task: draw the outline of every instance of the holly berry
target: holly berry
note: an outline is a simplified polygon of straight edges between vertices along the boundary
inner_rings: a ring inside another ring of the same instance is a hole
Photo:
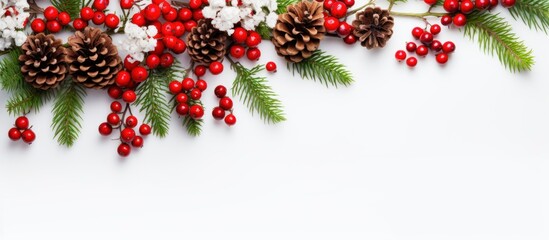
[[[420,41],[424,44],[430,44],[433,40],[433,34],[432,34],[429,32],[425,31],[425,32],[421,34],[420,39]]]
[[[127,85],[131,83],[132,78],[129,72],[125,71],[126,70],[121,70],[117,75],[115,81],[118,86],[122,87],[129,86]]]
[[[406,55],[407,55],[405,51],[401,50],[398,50],[397,52],[396,50],[395,57],[398,61],[402,61],[406,59]]]
[[[431,43],[430,47],[433,51],[437,52],[442,50],[442,43],[440,41],[436,40],[435,40]]]
[[[21,133],[19,129],[15,128],[11,128],[8,132],[8,136],[12,141],[16,141],[20,139],[21,137]]]
[[[168,6],[170,8],[169,9],[165,14],[163,10],[163,18],[167,21],[171,22],[176,21],[178,17],[178,13],[176,9],[169,6],[169,4],[164,4],[164,6]],[[200,11],[200,14],[197,13],[197,15],[199,15],[202,13]],[[167,9],[169,8],[163,8],[161,9]],[[183,27],[182,23],[181,26]]]
[[[419,56],[425,56],[427,55],[429,51],[427,46],[423,45],[419,45],[421,46],[418,46],[416,50],[416,54]]]
[[[141,136],[137,136],[132,140],[131,145],[134,147],[139,148],[143,147],[144,140],[143,139]]]
[[[192,19],[192,12],[189,8],[183,7],[185,8],[181,8],[178,12],[178,17],[180,21],[185,22],[186,22]]]
[[[189,7],[192,9],[197,9],[201,7],[202,5],[202,0],[190,0],[189,3]]]
[[[249,48],[246,53],[247,58],[252,61],[257,60],[259,59],[261,55],[261,51],[257,48]]]
[[[107,136],[111,134],[113,129],[111,125],[109,123],[105,122],[104,122],[100,124],[98,128],[99,133],[104,136]]]
[[[48,21],[46,25],[46,29],[47,28],[49,32],[53,33],[57,33],[57,32],[61,31],[62,27],[58,21],[56,20],[52,20],[54,21]]]
[[[107,91],[109,96],[114,99],[118,99],[122,97],[122,89],[119,87],[114,85],[110,87],[109,87]]]
[[[60,14],[59,12],[58,19],[59,21],[62,26],[65,26],[69,24],[71,20],[71,19],[70,15],[66,12],[61,12]]]
[[[457,11],[458,11],[459,7],[459,1],[457,0],[445,0],[443,4],[443,8],[448,12],[453,13]]]
[[[22,132],[21,137],[24,142],[30,144],[36,139],[36,135],[35,134],[31,129],[27,129]]]
[[[190,107],[189,113],[190,117],[194,119],[198,119],[202,118],[204,114],[204,110],[202,106],[198,105],[194,105]]]
[[[56,20],[59,14],[59,11],[53,6],[49,6],[44,9],[44,13],[43,13],[46,20],[51,21]]]
[[[120,122],[120,116],[116,113],[110,113],[107,117],[107,122],[112,125],[115,126],[119,124]]]
[[[133,6],[134,2],[134,0],[120,0],[120,7],[123,9],[129,9]]]
[[[355,35],[351,34],[348,35],[343,38],[343,40],[346,44],[351,45],[355,43],[356,43],[357,39]]]
[[[159,55],[153,54],[149,54],[146,59],[146,64],[149,69],[156,69],[160,64],[160,57],[157,56]]]
[[[465,14],[471,13],[474,9],[475,8],[475,4],[470,0],[462,0],[460,6],[460,11]]]
[[[25,130],[23,129],[28,129],[29,125],[29,121],[27,117],[23,116],[19,116],[15,121],[15,125],[18,129]]]
[[[445,15],[441,17],[441,24],[445,26],[447,26],[451,24],[452,22],[452,17],[449,15]]]
[[[185,103],[179,103],[176,107],[176,111],[179,115],[183,116],[188,114],[189,112],[189,105]]]
[[[232,34],[232,38],[235,42],[240,43],[244,43],[247,39],[248,35],[248,31],[241,27],[237,27],[234,29],[234,33]]]
[[[131,128],[124,128],[121,132],[120,137],[122,141],[126,142],[130,142],[134,139],[136,135],[135,131]]]
[[[341,22],[337,30],[337,34],[340,36],[344,37],[349,35],[351,32],[353,28],[351,25],[346,22]]]
[[[188,95],[185,93],[180,93],[176,95],[175,99],[177,103],[187,103],[188,101]]]
[[[195,83],[197,89],[203,92],[204,91],[207,89],[207,82],[201,79],[200,79],[196,81],[196,85]]]
[[[414,27],[412,30],[412,36],[417,39],[419,39],[424,32],[424,30],[422,28],[418,27]]]
[[[325,8],[323,9],[330,10],[332,6],[336,1],[337,0],[324,0],[323,6]]]
[[[145,136],[150,134],[151,132],[151,127],[147,124],[142,124],[139,128],[139,132],[140,134]]]
[[[105,15],[104,13],[100,11],[96,11],[94,14],[94,16],[92,20],[93,23],[97,25],[102,25],[105,21],[106,16]]]
[[[169,90],[171,94],[175,95],[181,92],[183,88],[183,86],[181,82],[177,81],[173,80],[175,81],[170,82],[169,86]]]
[[[94,8],[99,11],[104,11],[107,7],[109,4],[109,0],[94,0],[93,4],[93,8]]]
[[[136,99],[137,96],[133,90],[127,90],[123,92],[122,97],[123,101],[127,103],[133,103]]]
[[[133,116],[128,116],[126,119],[125,124],[126,122],[126,127],[131,128],[133,128],[137,126],[138,122],[138,121],[137,117],[136,117],[132,115]]]
[[[196,89],[191,90],[191,92],[189,94],[190,98],[194,100],[199,100],[201,98],[202,94],[202,92],[198,89],[194,88]]]
[[[214,75],[216,75],[220,74],[223,70],[224,68],[222,63],[218,61],[213,61],[215,62],[210,63],[209,68],[210,72]]]
[[[117,151],[117,153],[122,157],[126,157],[130,155],[131,151],[131,146],[126,143],[122,143],[118,146]]]
[[[164,67],[165,68],[169,67],[173,64],[174,60],[174,58],[172,54],[170,53],[164,53],[164,54],[160,56],[160,66]]]
[[[215,95],[219,98],[221,98],[225,97],[227,93],[227,89],[226,87],[222,85],[218,85],[214,90]]]
[[[437,24],[433,24],[433,26],[432,24],[430,28],[430,32],[432,35],[436,35],[440,33],[442,29],[441,30],[441,26]]]
[[[406,50],[410,52],[412,52],[416,51],[417,46],[416,43],[412,42],[408,42],[406,45]]]
[[[436,0],[424,0],[425,3],[429,5],[433,5],[438,1]]]
[[[444,53],[441,53],[436,55],[436,61],[441,64],[445,64],[448,60],[449,58],[448,54]]]
[[[240,45],[233,45],[232,47],[231,45],[230,52],[231,56],[238,59],[239,58],[243,57],[245,55],[246,51],[244,47]]]
[[[224,109],[227,110],[228,110],[232,109],[233,105],[233,101],[228,97],[222,97],[219,102],[219,106]]]
[[[261,37],[258,32],[252,31],[251,31],[247,37],[245,42],[248,47],[254,47],[258,46],[261,42]]]
[[[183,89],[187,91],[191,90],[194,86],[195,84],[193,79],[189,78],[185,78],[184,80],[183,78],[182,85]]]
[[[110,106],[111,111],[115,113],[119,113],[123,111],[122,110],[123,107],[121,103],[117,101],[113,101]]]
[[[81,30],[86,29],[84,28],[88,26],[87,22],[86,22],[80,18],[78,18],[73,21],[73,27],[77,30]]]
[[[347,13],[347,7],[344,2],[337,1],[333,3],[330,9],[330,12],[332,16],[339,19],[345,17],[345,16]]]
[[[453,20],[453,24],[458,27],[462,27],[466,24],[467,20],[465,15],[461,13],[457,13],[454,17]]]
[[[147,69],[141,66],[137,66],[131,70],[131,79],[136,82],[141,82],[145,81],[148,77],[148,74]]]
[[[85,21],[88,21],[93,19],[95,14],[92,8],[88,7],[85,7],[81,9],[80,14],[81,18]]]
[[[501,0],[501,5],[506,8],[508,8],[512,7],[516,4],[516,0]]]
[[[338,28],[340,24],[340,22],[337,18],[330,16],[329,16],[324,19],[324,26],[328,32],[335,32]]]
[[[231,126],[236,124],[236,117],[232,114],[228,114],[225,118],[224,120],[227,125]]]
[[[220,107],[214,107],[212,111],[212,117],[213,115],[214,119],[219,120],[223,119],[225,116],[225,110]]]
[[[147,20],[152,21],[158,20],[161,15],[161,11],[160,7],[156,4],[150,4],[145,8],[144,13],[145,13],[144,15]]]
[[[442,46],[442,51],[445,53],[451,53],[455,51],[455,47],[456,48],[454,43],[450,41],[445,42]]]
[[[196,66],[194,70],[194,74],[199,77],[201,77],[205,75],[207,68],[203,65],[199,65],[197,66]]]
[[[143,26],[145,25],[147,20],[146,19],[143,13],[139,12],[132,16],[131,22],[139,26]]]
[[[343,1],[348,8],[352,7],[355,3],[355,0],[343,0]]]
[[[406,61],[406,64],[410,67],[415,67],[417,64],[417,58],[413,57],[409,57]]]
[[[276,63],[275,63],[271,61],[269,62],[265,65],[267,71],[272,72],[276,72],[277,67]]]
[[[475,0],[475,7],[479,10],[483,10],[488,8],[489,6],[490,8],[490,0]]]
[[[112,29],[117,28],[120,22],[120,18],[115,14],[109,13],[111,14],[107,14],[105,20],[105,25],[110,28]]]
[[[45,31],[46,27],[46,24],[43,19],[37,18],[31,22],[31,29],[36,33],[40,33]]]

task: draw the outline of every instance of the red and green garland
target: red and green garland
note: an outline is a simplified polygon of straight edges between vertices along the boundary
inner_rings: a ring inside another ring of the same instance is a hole
[[[272,43],[278,55],[286,60],[288,70],[306,79],[318,81],[327,86],[349,86],[353,81],[352,74],[336,58],[319,49],[321,40],[331,37],[342,39],[343,44],[359,44],[367,49],[379,49],[387,46],[393,34],[394,18],[403,17],[417,18],[422,25],[411,29],[412,41],[393,52],[397,61],[403,61],[411,68],[416,67],[419,60],[431,54],[439,64],[446,64],[456,47],[452,41],[443,41],[437,37],[444,28],[463,32],[466,37],[477,42],[486,53],[495,55],[506,68],[513,72],[529,71],[534,63],[532,52],[513,32],[510,25],[500,12],[509,11],[512,17],[525,23],[529,28],[547,33],[549,29],[549,0],[442,0],[423,0],[427,4],[425,12],[413,13],[393,10],[398,7],[404,8],[406,0],[389,0],[386,9],[381,8],[372,0],[355,4],[355,0],[201,0],[179,1],[153,0],[126,0],[109,2],[109,0],[51,0],[48,6],[39,5],[33,0],[0,0],[0,54],[5,55],[0,62],[0,86],[11,95],[6,105],[9,114],[19,116],[8,133],[9,139],[31,143],[37,138],[26,115],[31,112],[37,112],[48,101],[53,100],[53,117],[52,126],[56,139],[61,145],[72,146],[77,139],[80,131],[85,96],[88,88],[103,90],[113,99],[105,121],[99,124],[98,132],[105,136],[116,135],[119,156],[128,156],[133,148],[142,148],[145,136],[152,133],[160,137],[167,136],[172,112],[176,112],[190,135],[200,135],[203,117],[210,116],[231,126],[238,122],[233,109],[233,97],[240,101],[267,123],[278,123],[285,120],[282,104],[269,86],[267,77],[261,71],[277,72],[277,64],[261,57],[260,44],[266,40]],[[215,76],[228,69],[235,71],[236,77],[229,89],[225,86],[208,86],[207,71]],[[201,99],[204,94],[213,94],[219,98],[219,105],[210,107],[212,115],[207,114]],[[66,42],[55,35],[60,32],[73,32]],[[242,65],[240,61],[250,61],[258,63],[251,69]],[[111,37],[117,33],[125,39],[116,44]],[[109,10],[118,3],[121,11]],[[144,117],[140,120],[134,113],[140,112]]]

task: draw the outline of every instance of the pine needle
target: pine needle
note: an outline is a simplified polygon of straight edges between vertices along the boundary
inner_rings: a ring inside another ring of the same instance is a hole
[[[188,116],[184,116],[186,117],[183,117],[183,124],[186,128],[189,135],[194,136],[199,136],[201,133],[201,129],[203,122],[203,120],[201,119],[194,119]]]
[[[280,14],[285,13],[287,11],[287,7],[290,5],[295,4],[299,2],[301,2],[301,0],[277,0],[277,13]]]
[[[20,64],[18,58],[21,53],[20,48],[14,48],[10,50],[0,62],[0,84],[2,89],[9,92],[13,92],[25,88],[28,84],[24,81],[24,77],[20,69]]]
[[[79,17],[80,11],[81,8],[83,4],[83,0],[52,0],[51,2],[53,6],[57,8],[60,12],[68,12],[71,17],[71,19],[75,19]]]
[[[295,71],[303,78],[321,82],[327,86],[331,85],[337,87],[341,85],[347,86],[354,82],[352,75],[343,64],[339,63],[337,58],[320,50],[316,50],[311,57],[299,63],[288,63],[287,67],[295,76]]]
[[[66,79],[62,85],[58,95],[56,97],[52,111],[53,115],[52,127],[55,133],[54,138],[57,138],[59,144],[70,147],[74,144],[78,137],[82,126],[80,122],[83,120],[82,115],[84,113],[83,109],[86,92],[84,88],[79,84],[74,83],[71,79]]]
[[[472,40],[476,40],[480,44],[480,48],[485,52],[492,55],[496,54],[500,62],[508,69],[512,72],[518,72],[531,69],[534,63],[534,59],[532,54],[532,50],[528,49],[522,41],[512,31],[510,24],[497,14],[493,14],[486,12],[474,12],[468,16],[467,23],[464,28],[464,35],[468,37]]]
[[[233,83],[232,90],[233,95],[238,96],[249,109],[252,114],[257,113],[259,114],[260,118],[269,123],[278,123],[286,120],[282,108],[281,102],[275,98],[276,94],[272,90],[270,86],[266,85],[267,81],[265,77],[260,77],[256,75],[265,67],[262,65],[258,65],[251,69],[244,68],[240,63],[235,63],[233,62],[231,66],[236,71],[237,75]]]
[[[541,30],[547,34],[549,29],[549,0],[517,0],[514,6],[508,9],[510,13],[514,19],[521,19],[529,28],[537,30]]]
[[[6,104],[6,108],[9,114],[14,116],[18,115],[22,115],[32,111],[38,112],[43,105],[52,98],[55,94],[55,90],[44,91],[36,89],[29,85],[28,84],[28,88],[15,91],[7,102]]]

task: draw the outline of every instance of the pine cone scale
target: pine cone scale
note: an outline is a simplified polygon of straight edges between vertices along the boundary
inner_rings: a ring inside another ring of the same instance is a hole
[[[394,20],[389,11],[380,9],[379,7],[374,8],[369,7],[364,10],[356,14],[356,18],[352,23],[354,29],[352,33],[357,38],[361,45],[369,49],[377,48],[381,48],[385,46],[387,42],[391,37],[393,32],[392,29],[394,25]]]

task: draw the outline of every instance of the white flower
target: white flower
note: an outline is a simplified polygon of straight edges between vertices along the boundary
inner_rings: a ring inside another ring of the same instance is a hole
[[[21,46],[25,41],[27,37],[26,33],[24,32],[25,24],[30,14],[24,11],[30,7],[26,0],[0,0],[0,51],[6,50],[14,45]]]
[[[276,12],[277,6],[277,0],[272,0],[209,0],[209,6],[203,8],[202,12],[205,18],[212,19],[212,25],[221,31],[225,31],[229,34],[233,34],[235,25],[239,24],[244,28],[248,30],[254,30],[260,23],[265,22],[271,29],[276,24],[277,16]]]
[[[128,22],[124,28],[125,36],[128,37],[120,42],[123,49],[127,51],[130,56],[129,62],[142,61],[144,60],[144,54],[155,49],[157,41],[154,37],[158,34],[158,29],[153,25],[146,27],[140,27],[130,22]]]

